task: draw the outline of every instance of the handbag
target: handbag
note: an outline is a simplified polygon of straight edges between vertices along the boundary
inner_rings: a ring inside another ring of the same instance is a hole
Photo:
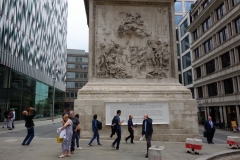
[[[60,136],[57,136],[57,141],[58,143],[62,143],[63,142],[63,138],[60,138]]]
[[[207,132],[205,130],[203,133],[204,138],[205,137],[207,137]]]

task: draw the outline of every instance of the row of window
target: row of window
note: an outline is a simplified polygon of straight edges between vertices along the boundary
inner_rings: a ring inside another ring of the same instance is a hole
[[[67,68],[81,69],[87,69],[88,67],[88,65],[84,65],[74,64],[67,64]]]
[[[226,27],[222,28],[218,33],[217,31],[217,35],[219,40],[219,44],[221,44],[228,40],[229,38],[228,28]],[[205,54],[211,51],[213,48],[214,47],[213,38],[211,38],[209,39],[203,43],[204,51]],[[235,23],[236,32],[237,34],[240,33],[240,17],[238,18],[234,21]],[[194,50],[195,59],[198,59],[200,56],[200,51],[199,47]],[[193,36],[194,40],[196,38],[197,30],[193,32]]]
[[[77,97],[77,93],[79,92],[70,91],[66,91],[66,97],[70,97],[75,98]]]
[[[233,80],[237,82],[234,83],[237,85],[236,87],[238,88],[238,87],[237,78],[229,78],[224,80],[223,81],[224,93],[227,94],[232,94],[234,91],[233,84]],[[208,96],[211,97],[216,96],[220,94],[218,89],[218,86],[217,82],[216,82],[206,85],[208,92]],[[202,87],[197,87],[198,97],[199,98],[203,98],[203,87],[201,86]],[[220,83],[218,84],[220,85]],[[221,88],[220,86],[219,87]]]
[[[228,52],[225,53],[220,56],[220,58],[221,62],[218,62],[221,63],[222,68],[223,69],[229,67],[231,64],[230,53]],[[215,63],[218,63],[216,62],[215,61],[215,59],[213,59],[211,60],[204,65],[206,70],[206,73],[207,75],[212,73],[216,71]],[[197,78],[198,78],[202,77],[202,73],[201,68],[202,70],[201,66],[200,66],[195,69]],[[238,54],[238,62],[240,62],[240,46],[238,46],[236,52],[237,50],[236,54]],[[233,54],[233,59],[235,57]],[[233,52],[234,55],[235,53]],[[236,59],[235,62],[237,61]]]
[[[86,83],[87,82],[66,82],[66,88],[82,88]]]
[[[67,61],[70,62],[88,62],[88,58],[86,57],[75,57],[69,56],[68,58],[67,56]]]
[[[222,43],[226,41],[229,37],[227,27],[223,28],[220,32],[219,30],[220,43]],[[212,25],[212,20],[210,16],[202,23],[202,30],[204,34]],[[216,11],[217,15],[217,19],[220,19],[226,12],[225,6],[223,3]],[[235,21],[235,23],[236,33],[240,33],[240,17],[238,17]],[[199,34],[198,29],[197,29],[192,32],[193,39],[195,40],[199,38]]]
[[[67,72],[67,78],[82,78],[87,79],[88,77],[88,73],[72,72]]]

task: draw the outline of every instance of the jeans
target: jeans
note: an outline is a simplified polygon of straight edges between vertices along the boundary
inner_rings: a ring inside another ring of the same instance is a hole
[[[97,138],[97,142],[100,146],[99,135],[98,131],[94,131],[94,134],[92,138],[88,144],[91,145],[91,143],[95,140],[93,139]]]
[[[151,146],[151,142],[152,134],[145,134],[146,139],[147,143],[147,156],[148,154],[148,150]]]
[[[134,130],[133,132],[132,128],[129,128],[128,130],[130,134],[126,139],[126,142],[130,137],[131,139],[131,143],[133,143],[134,135]]]
[[[116,129],[117,137],[113,143],[112,145],[114,146],[117,142],[116,150],[117,149],[119,149],[119,145],[121,140],[121,130],[120,129]]]
[[[77,148],[79,148],[79,137],[78,133],[74,135],[77,135],[75,137]]]
[[[5,128],[5,124],[8,128],[8,118],[4,118],[3,128],[4,126]]]
[[[75,138],[77,134],[77,131],[73,131],[72,139],[71,144],[71,151],[73,152],[75,149]]]
[[[22,145],[29,145],[34,137],[34,127],[27,129],[27,133],[29,133],[27,135],[22,143]]]

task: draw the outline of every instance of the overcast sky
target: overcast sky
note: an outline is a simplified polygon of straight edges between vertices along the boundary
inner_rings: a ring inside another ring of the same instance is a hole
[[[68,27],[67,44],[67,48],[70,49],[78,49],[85,50],[87,53],[88,51],[88,29],[85,11],[84,2],[83,0],[68,0]]]

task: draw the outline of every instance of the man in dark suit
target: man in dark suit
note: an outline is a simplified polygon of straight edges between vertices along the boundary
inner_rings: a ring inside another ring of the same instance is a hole
[[[208,144],[214,144],[212,141],[214,134],[215,130],[215,126],[213,122],[212,121],[211,116],[208,116],[208,120],[206,120],[204,124],[205,132],[207,132],[207,138]]]
[[[145,158],[148,158],[148,150],[151,146],[151,140],[153,131],[152,124],[152,119],[147,116],[149,115],[145,114],[144,115],[143,119],[144,118],[142,126],[142,136],[145,135],[147,143],[147,155],[146,153]]]

